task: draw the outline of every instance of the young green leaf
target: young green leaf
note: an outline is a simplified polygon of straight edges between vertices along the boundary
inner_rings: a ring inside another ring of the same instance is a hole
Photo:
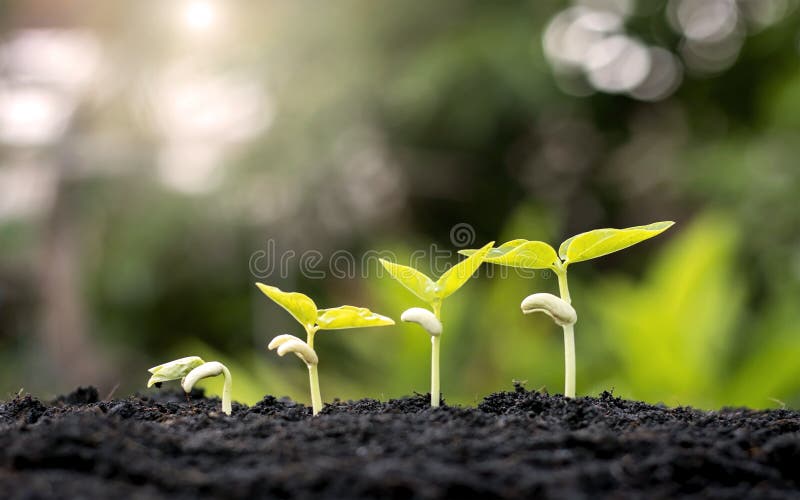
[[[559,246],[559,254],[566,264],[588,260],[609,254],[623,249],[658,235],[673,225],[673,221],[663,221],[642,226],[638,226],[622,229],[599,229],[579,234],[568,239]]]
[[[190,372],[195,368],[205,363],[199,356],[191,356],[182,358],[153,367],[148,370],[152,375],[148,381],[147,386],[148,388],[157,383],[181,379],[185,377]]]
[[[406,288],[424,301],[430,303],[437,299],[437,286],[429,277],[413,268],[394,263],[383,259],[379,259],[381,263],[391,276],[399,282]]]
[[[490,242],[470,256],[448,269],[439,279],[436,283],[437,295],[438,299],[443,299],[447,297],[464,285],[480,266],[483,262],[486,255],[492,247],[495,242]]]
[[[520,268],[535,269],[546,269],[557,270],[560,265],[560,261],[554,249],[546,243],[539,241],[531,241],[523,239],[516,239],[505,243],[499,247],[493,248],[488,252],[484,260],[484,262]],[[462,250],[458,252],[464,255],[472,255],[478,250]]]
[[[520,245],[529,241],[525,239],[515,239],[507,242],[498,247],[492,248],[487,255],[487,261],[490,256],[499,256],[516,247]],[[460,254],[466,256],[470,256],[474,254],[480,250],[478,249],[464,249],[457,252]]]
[[[279,288],[262,284],[263,283],[256,283],[257,287],[268,297],[286,310],[299,322],[306,328],[310,328],[314,326],[317,319],[318,311],[316,306],[312,299],[302,293],[294,292],[283,292]]]
[[[346,305],[334,308],[324,309],[318,310],[317,324],[320,329],[327,330],[393,325],[396,323],[390,318],[374,313],[367,308],[363,308]]]

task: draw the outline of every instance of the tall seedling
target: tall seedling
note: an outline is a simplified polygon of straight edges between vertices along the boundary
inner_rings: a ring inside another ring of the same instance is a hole
[[[598,229],[576,235],[566,240],[561,244],[557,254],[554,248],[544,242],[515,239],[489,251],[485,256],[485,262],[513,267],[531,269],[550,269],[555,273],[558,279],[560,298],[549,294],[538,293],[525,298],[521,305],[523,313],[542,312],[546,313],[563,329],[565,350],[565,383],[564,396],[575,397],[575,353],[574,324],[577,320],[577,314],[572,306],[567,277],[567,269],[570,264],[597,258],[626,248],[658,235],[673,225],[671,220],[622,229]],[[480,254],[481,250],[463,250],[459,253],[469,256]]]

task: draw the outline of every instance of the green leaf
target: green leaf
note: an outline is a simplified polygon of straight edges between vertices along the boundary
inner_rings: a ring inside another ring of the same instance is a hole
[[[319,310],[317,321],[319,328],[326,330],[394,325],[396,323],[390,318],[374,313],[368,309],[346,305],[335,308],[323,309]]]
[[[499,251],[500,252],[505,251],[502,249],[509,249],[517,246],[521,244],[530,241],[523,239],[514,239],[516,240],[511,240],[505,243],[499,247],[492,248],[487,255],[486,261],[490,255],[500,255]],[[458,251],[458,253],[465,256],[469,256],[473,255],[481,249],[464,249]]]
[[[317,308],[312,299],[302,293],[294,292],[283,292],[279,288],[262,284],[263,283],[256,283],[257,287],[268,297],[286,310],[299,322],[305,327],[311,328],[315,325],[317,318]]]
[[[443,299],[450,295],[460,288],[475,272],[483,262],[487,254],[495,242],[491,242],[486,245],[465,259],[453,266],[444,273],[436,283],[437,295],[438,299]]]
[[[673,221],[662,221],[643,226],[639,226],[622,229],[599,229],[576,235],[563,242],[559,248],[559,254],[566,263],[580,262],[609,254],[623,249],[658,235],[673,225]]]
[[[539,241],[531,241],[523,239],[516,239],[505,243],[499,247],[493,248],[488,252],[484,260],[489,263],[508,266],[512,267],[534,269],[548,269],[557,270],[561,263],[554,249],[546,243]],[[478,250],[463,250],[458,253],[465,255],[472,255]]]
[[[168,381],[181,379],[195,368],[204,364],[204,360],[197,356],[191,356],[182,358],[153,367],[148,370],[152,375],[148,381],[147,388],[157,383]]]
[[[394,263],[383,259],[379,259],[381,263],[391,276],[402,284],[402,285],[421,299],[429,303],[436,300],[436,285],[429,277],[413,268]]]

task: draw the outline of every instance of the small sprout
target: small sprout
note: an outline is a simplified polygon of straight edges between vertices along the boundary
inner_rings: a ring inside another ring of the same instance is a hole
[[[152,368],[148,370],[152,375],[147,383],[148,388],[154,385],[159,387],[162,382],[180,379],[183,390],[188,394],[199,380],[224,374],[224,382],[222,396],[222,411],[229,416],[232,410],[231,398],[232,384],[232,378],[230,372],[222,363],[216,361],[204,362],[200,357],[192,356],[175,360]]]
[[[565,301],[555,295],[548,293],[537,293],[529,296],[524,299],[521,304],[521,309],[524,314],[530,314],[536,312],[542,312],[550,316],[557,325],[564,327],[573,325],[577,320],[577,315],[575,309]]]
[[[305,342],[298,338],[288,334],[276,336],[268,345],[269,350],[277,349],[278,355],[283,356],[290,351],[296,354],[306,365],[309,371],[309,380],[313,414],[317,415],[322,408],[322,401],[319,386],[318,367],[318,357],[314,349],[314,339],[316,331],[394,325],[394,321],[390,318],[374,313],[368,309],[346,305],[334,308],[319,309],[311,298],[299,292],[285,292],[276,287],[256,283],[257,287],[267,296],[290,313],[305,329],[308,338]]]
[[[418,307],[412,307],[402,313],[401,320],[407,322],[413,322],[418,324],[424,328],[431,336],[439,336],[442,332],[442,324],[430,310]]]
[[[431,306],[433,312],[420,308],[412,308],[404,312],[400,319],[420,324],[431,336],[432,349],[431,354],[431,407],[438,407],[440,398],[440,375],[439,365],[440,337],[442,330],[440,314],[443,299],[451,295],[466,283],[477,270],[495,242],[491,242],[486,245],[446,271],[436,282],[416,269],[380,259],[381,263],[391,276],[411,292]]]
[[[607,228],[594,230],[576,235],[566,240],[560,245],[558,253],[547,243],[522,239],[515,239],[489,251],[485,258],[486,262],[520,268],[535,269],[550,269],[557,275],[561,299],[569,306],[571,302],[567,279],[567,269],[570,264],[603,256],[621,250],[658,235],[673,225],[673,221],[665,221],[622,229]],[[523,313],[538,311],[545,312],[563,327],[565,348],[565,388],[564,393],[566,397],[575,397],[575,353],[573,324],[577,318],[573,308],[572,315],[563,316],[564,308],[551,300],[534,294],[525,299],[522,304]],[[473,249],[460,251],[461,254],[469,256],[482,251]],[[571,322],[562,321],[571,317],[576,318]],[[547,309],[544,301],[548,301],[551,308]]]

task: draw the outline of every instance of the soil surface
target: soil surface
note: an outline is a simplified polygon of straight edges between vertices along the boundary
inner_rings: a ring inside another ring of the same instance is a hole
[[[234,404],[232,417],[219,413],[220,403],[194,392],[190,401],[181,393],[163,391],[149,396],[137,395],[124,400],[98,401],[97,391],[87,387],[48,403],[24,395],[0,404],[0,497],[5,498],[247,498],[624,498],[800,498],[800,412],[786,410],[754,411],[735,408],[712,412],[657,406],[615,398],[611,394],[570,400],[516,387],[514,391],[489,395],[477,408],[443,407],[431,410],[426,394],[385,402],[369,400],[328,404],[320,416],[311,418],[309,407],[268,396],[252,407]]]

